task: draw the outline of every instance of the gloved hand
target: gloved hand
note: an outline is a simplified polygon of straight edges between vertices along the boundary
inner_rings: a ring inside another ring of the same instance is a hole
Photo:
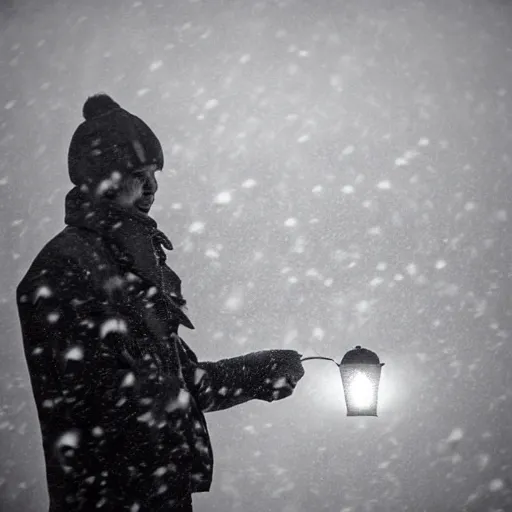
[[[255,398],[270,402],[288,397],[292,394],[298,381],[304,376],[304,370],[300,360],[302,356],[294,350],[277,350],[267,350],[251,353],[244,356],[244,363],[252,375],[251,381],[253,382],[255,394]]]

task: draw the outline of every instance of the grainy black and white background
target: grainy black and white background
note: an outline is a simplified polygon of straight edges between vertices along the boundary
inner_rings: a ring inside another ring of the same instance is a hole
[[[294,348],[305,354],[339,358],[357,343],[376,351],[384,362],[379,418],[346,418],[337,366],[323,361],[305,362],[306,374],[290,399],[271,404],[256,402],[207,416],[217,457],[212,492],[194,497],[196,511],[355,512],[510,512],[512,508],[512,357],[510,200],[512,181],[512,3],[495,0],[274,0],[132,1],[2,0],[0,15],[0,383],[0,509],[4,512],[40,512],[47,506],[41,442],[23,354],[14,289],[40,248],[63,227],[64,197],[70,186],[66,163],[68,145],[87,96],[102,90],[148,123],[163,142],[166,164],[152,215],[176,246],[167,261],[181,277],[195,331],[179,331],[202,359],[214,359],[266,348]]]

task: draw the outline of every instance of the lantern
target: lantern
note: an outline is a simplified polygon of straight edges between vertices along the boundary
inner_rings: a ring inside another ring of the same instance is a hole
[[[355,348],[347,352],[339,365],[331,358],[319,356],[302,358],[301,361],[315,359],[319,359],[333,361],[339,368],[343,385],[347,411],[347,416],[377,416],[377,406],[381,369],[383,365],[375,353],[360,346],[356,346]]]
[[[340,372],[344,390],[347,412],[347,416],[377,416],[377,409],[378,393],[381,371],[383,364],[375,353],[360,346],[356,346],[356,348],[347,352],[339,365]]]

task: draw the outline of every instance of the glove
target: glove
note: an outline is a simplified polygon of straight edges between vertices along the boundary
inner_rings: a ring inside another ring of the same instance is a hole
[[[298,381],[304,376],[304,370],[301,361],[301,354],[293,350],[266,350],[248,354],[244,356],[244,364],[251,374],[255,398],[269,402],[286,398],[292,394]]]

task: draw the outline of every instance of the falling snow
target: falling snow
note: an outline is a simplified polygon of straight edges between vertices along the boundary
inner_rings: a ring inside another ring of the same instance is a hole
[[[206,102],[205,107],[206,110],[210,110],[213,109],[219,105],[219,101],[215,99],[211,99]]]
[[[199,234],[203,233],[205,228],[205,224],[203,222],[197,221],[196,221],[189,226],[189,231],[190,233]]]
[[[435,267],[437,269],[443,269],[445,268],[447,264],[445,260],[438,260],[437,262],[436,260]]]
[[[15,288],[37,253],[64,225],[64,197],[71,187],[65,163],[71,133],[83,120],[81,108],[86,95],[103,89],[149,125],[159,137],[166,158],[152,212],[159,228],[174,241],[166,262],[179,276],[195,331],[179,330],[200,358],[211,361],[269,348],[283,348],[340,359],[356,343],[377,351],[383,362],[378,418],[347,418],[338,367],[326,361],[304,362],[306,374],[291,398],[269,404],[256,401],[208,417],[217,459],[212,492],[194,498],[196,509],[297,512],[326,509],[347,512],[410,511],[509,512],[512,508],[510,426],[512,421],[511,354],[509,197],[512,184],[510,61],[512,11],[508,2],[383,2],[328,2],[324,5],[300,0],[220,3],[191,0],[182,2],[74,3],[62,11],[56,1],[37,8],[25,1],[6,3],[0,36],[2,81],[0,104],[0,205],[2,209],[2,348],[0,422],[4,451],[0,467],[0,491],[9,511],[35,512],[46,505],[41,445],[15,305]],[[115,311],[100,319],[84,297],[58,308],[59,290],[44,276],[53,269],[43,268],[21,302],[38,311],[37,326],[49,333],[66,325],[64,311],[68,306],[84,312],[81,325],[86,334],[98,327],[104,345],[132,342],[136,329]],[[57,353],[59,368],[80,368],[97,356],[93,346],[71,339],[58,347],[50,334],[47,342],[28,347],[27,355],[44,368]],[[144,377],[125,368],[112,377],[121,411]],[[62,448],[80,448],[82,432],[69,424],[56,443]],[[65,397],[45,396],[41,407],[51,415],[73,400],[72,388]],[[113,433],[101,418],[82,433],[102,442]],[[152,285],[136,296],[152,312],[159,288]],[[170,469],[155,467],[156,492],[164,492]],[[138,280],[111,280],[108,290],[120,293]],[[191,395],[183,394],[169,402],[169,412],[188,405]],[[145,510],[142,501],[134,499],[124,507],[133,512]],[[195,385],[207,383],[207,374],[200,370]],[[151,412],[140,418],[158,429]],[[85,481],[100,486],[106,474]],[[116,185],[115,176],[105,180],[100,188]]]
[[[256,186],[256,181],[253,179],[249,179],[245,181],[244,181],[242,185],[243,188],[252,188]]]
[[[150,66],[150,71],[155,71],[159,69],[163,66],[163,61],[161,60],[157,60],[159,61],[154,61]]]
[[[100,328],[100,337],[105,338],[108,334],[113,333],[127,333],[127,328],[126,323],[123,319],[111,318],[103,323]]]
[[[382,180],[384,181],[380,181],[377,185],[377,189],[378,188],[381,190],[387,190],[391,189],[391,185],[390,181],[386,180]]]
[[[225,205],[230,203],[232,200],[232,196],[230,192],[229,191],[225,191],[220,193],[216,196],[214,200],[215,204],[221,205]]]
[[[134,385],[135,381],[135,376],[133,372],[128,372],[124,377],[121,384],[121,387],[129,387]]]
[[[70,360],[74,360],[78,361],[83,359],[84,353],[82,347],[72,347],[66,352],[65,357],[66,359]]]
[[[52,296],[52,292],[49,287],[45,286],[41,286],[41,287],[37,289],[34,295],[34,302],[41,298],[48,298]]]
[[[79,443],[80,437],[78,431],[69,431],[62,434],[57,441],[57,446],[66,446],[74,448],[77,448]]]
[[[241,310],[244,304],[244,298],[243,293],[240,289],[233,292],[225,301],[224,306],[229,311],[233,312]]]

